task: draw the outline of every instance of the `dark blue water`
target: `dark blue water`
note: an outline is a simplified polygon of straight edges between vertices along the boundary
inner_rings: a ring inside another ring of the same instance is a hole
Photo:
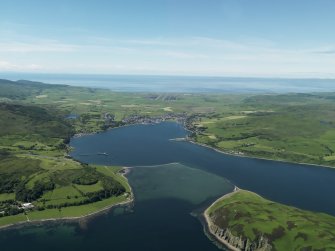
[[[0,73],[0,78],[15,80],[28,79],[33,81],[37,81],[54,84],[66,84],[76,86],[108,88],[114,91],[129,92],[206,92],[247,93],[276,93],[299,92],[322,92],[335,91],[335,79],[293,79],[271,78],[250,78],[228,77],[172,76],[146,76],[124,75],[96,75],[74,74],[44,74],[22,73]]]
[[[218,249],[203,233],[202,226],[198,219],[189,215],[192,205],[182,200],[164,198],[160,199],[145,201],[135,205],[134,212],[125,213],[121,215],[114,215],[113,212],[100,216],[96,217],[90,221],[79,224],[73,223],[61,223],[38,226],[27,227],[23,229],[2,231],[0,233],[0,251],[24,250],[35,251],[76,251],[92,251],[96,250],[101,251],[131,251],[135,250],[144,251],[165,251],[178,250],[217,251]]]
[[[155,165],[174,162],[179,162],[192,167],[201,169],[225,177],[238,187],[256,192],[269,199],[304,209],[323,212],[335,215],[335,200],[330,199],[335,189],[335,169],[255,159],[226,155],[204,147],[187,142],[171,141],[169,139],[185,136],[186,132],[181,125],[172,122],[155,125],[138,125],[115,129],[99,134],[76,138],[71,141],[71,145],[76,150],[72,153],[73,157],[89,163],[112,164],[132,166],[143,165]],[[97,152],[108,152],[109,156],[96,155]],[[84,157],[80,154],[93,154]]]

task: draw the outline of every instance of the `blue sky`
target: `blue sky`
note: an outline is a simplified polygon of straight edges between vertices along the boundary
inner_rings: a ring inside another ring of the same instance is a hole
[[[55,1],[35,0],[0,0],[0,72],[88,73],[97,74],[145,74],[190,75],[289,77],[335,77],[335,1],[331,0],[152,0],[95,0],[59,0]]]

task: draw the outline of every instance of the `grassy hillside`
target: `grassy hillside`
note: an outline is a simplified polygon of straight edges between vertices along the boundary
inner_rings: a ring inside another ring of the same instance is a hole
[[[274,250],[335,250],[335,217],[324,214],[313,213],[273,202],[265,199],[254,193],[242,190],[241,190],[229,196],[218,201],[206,211],[215,225],[222,229],[229,229],[234,236],[245,238],[257,242],[260,236],[264,236],[268,239]]]
[[[67,157],[69,137],[74,134],[74,126],[64,116],[63,111],[55,106],[48,105],[44,106],[24,101],[32,95],[36,94],[36,87],[42,90],[49,89],[42,84],[20,83],[16,85],[26,85],[16,97],[12,92],[0,92],[8,98],[0,104],[0,226],[33,219],[53,218],[57,211],[57,217],[81,216],[129,199],[130,189],[128,183],[119,173],[122,168],[114,167],[105,167],[89,166],[73,160]],[[32,203],[33,208],[24,208],[23,203]],[[10,83],[6,83],[4,89],[8,90]],[[26,97],[20,96],[23,92]],[[66,87],[60,86],[60,90]]]
[[[242,100],[244,96],[231,97],[231,95],[182,94],[177,94],[171,93],[167,94],[153,93],[118,93],[103,89],[87,88],[76,87],[57,85],[51,85],[36,83],[37,87],[30,81],[28,87],[22,89],[25,93],[23,98],[17,98],[9,93],[19,85],[23,84],[6,80],[0,80],[0,91],[3,102],[10,103],[16,103],[18,102],[30,105],[35,105],[50,109],[65,117],[70,114],[76,115],[76,119],[67,120],[73,125],[76,132],[93,132],[101,130],[106,124],[106,119],[104,115],[107,113],[115,117],[115,121],[119,121],[130,116],[135,115],[151,117],[174,113],[205,114],[232,110],[233,105],[237,104]]]
[[[269,95],[255,96],[244,99],[236,109],[228,113],[215,114],[214,116],[205,116],[195,123],[196,128],[199,128],[199,132],[195,137],[196,141],[213,146],[227,152],[271,159],[327,165],[335,167],[335,109],[334,94],[288,94],[286,95]]]
[[[24,80],[16,81],[12,81],[1,79],[0,80],[1,87],[0,98],[5,98],[15,100],[21,100],[19,101],[26,99],[26,98],[34,95],[35,96],[39,95],[45,91],[50,90],[60,89],[61,88],[65,89],[68,87],[64,85],[47,85],[43,83]]]
[[[46,109],[38,106],[7,103],[0,103],[0,129],[0,149],[18,153],[22,152],[29,153],[36,153],[43,152],[43,154],[47,154],[51,152],[64,155],[65,144],[73,133],[72,126],[60,116],[58,116],[56,111]]]

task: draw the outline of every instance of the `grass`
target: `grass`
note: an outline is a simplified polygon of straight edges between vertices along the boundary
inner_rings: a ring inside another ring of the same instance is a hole
[[[131,193],[131,188],[129,184],[127,179],[122,175],[120,175],[120,171],[124,168],[123,167],[117,166],[99,166],[95,165],[94,167],[95,167],[97,171],[118,181],[121,185],[125,187],[127,193]]]
[[[56,200],[65,199],[68,197],[72,198],[73,197],[82,197],[82,196],[78,190],[78,189],[75,188],[76,185],[67,185],[69,186],[64,186],[58,187],[53,190],[48,192],[43,195],[42,199],[50,200],[51,201]]]
[[[74,185],[75,188],[85,194],[87,193],[100,191],[104,189],[103,188],[101,181],[98,182],[98,183],[91,185]]]
[[[0,202],[2,202],[10,200],[14,200],[15,198],[15,194],[13,193],[3,193],[1,194],[0,195]]]
[[[195,140],[201,143],[207,144],[227,152],[236,153],[243,153],[244,155],[278,160],[316,164],[322,165],[335,166],[335,126],[335,111],[334,113],[335,103],[322,96],[317,98],[310,97],[310,100],[304,98],[299,104],[298,100],[302,98],[298,95],[287,95],[289,98],[283,95],[273,105],[269,100],[274,97],[262,97],[262,102],[267,102],[272,111],[260,111],[264,106],[264,104],[252,102],[255,112],[250,112],[246,113],[233,111],[230,113],[241,114],[245,115],[235,115],[227,116],[223,114],[217,116],[220,118],[207,116],[199,122],[203,128],[202,132],[195,136]],[[251,101],[247,99],[240,105],[245,106],[250,106]],[[287,99],[292,100],[296,100],[295,105],[287,104]]]
[[[23,214],[18,214],[18,215],[3,217],[0,218],[0,227],[10,225],[16,223],[23,222],[27,221],[27,219],[25,215]]]
[[[276,203],[265,199],[254,193],[248,191],[240,190],[237,193],[218,201],[208,209],[208,214],[213,220],[214,224],[224,229],[227,228],[236,236],[242,236],[254,242],[260,235],[266,236],[276,250],[328,250],[335,249],[335,217],[324,214],[306,211]]]
[[[19,214],[14,216],[0,217],[0,227],[24,222],[33,221],[45,220],[54,219],[65,219],[83,217],[97,212],[108,208],[114,205],[127,201],[129,199],[124,195],[120,195],[122,196],[113,197],[97,202],[84,205],[68,207],[63,208],[59,209],[48,209],[41,211],[35,211],[27,212],[27,216],[23,214]]]
[[[42,198],[32,203],[36,206],[41,206],[46,207],[51,206],[55,207],[63,205],[65,203],[72,204],[70,203],[81,202],[88,198],[84,194],[104,190],[101,181],[91,185],[85,185],[71,184],[65,185],[68,181],[62,179],[64,183],[58,186],[54,189],[43,194]],[[39,220],[55,218],[56,219],[72,217],[82,217],[118,203],[124,202],[128,200],[128,194],[122,194],[124,195],[110,197],[97,202],[81,205],[61,207],[59,208],[46,209],[42,211],[31,211],[27,213],[29,220]],[[102,175],[110,177],[120,182],[126,189],[126,193],[130,194],[131,190],[126,178],[125,178],[118,173],[123,168],[119,167],[95,166],[91,169],[97,169]],[[2,226],[16,223],[28,220],[23,214],[18,214],[20,215],[1,217],[0,220],[0,227]],[[0,201],[6,201],[11,199],[15,199],[15,194],[13,193],[8,194],[3,192],[0,196]],[[48,168],[46,173],[36,173],[32,175],[34,177],[30,180],[38,180],[37,177],[50,177],[50,172]],[[75,168],[74,171],[82,169]],[[69,174],[73,176],[73,173]]]
[[[27,213],[30,220],[56,219],[68,218],[75,217],[81,217],[86,216],[88,215],[120,203],[127,201],[127,199],[123,194],[122,196],[114,197],[109,198],[104,200],[93,203],[87,204],[88,205],[72,206],[59,209],[49,209],[42,211],[38,212],[36,211]]]
[[[123,194],[114,199],[102,197],[102,193],[106,196],[120,192],[122,186],[118,180],[125,186],[125,191],[131,191],[127,181],[117,173],[118,168],[114,168],[112,172],[98,172],[102,167],[88,166],[68,158],[67,157],[69,138],[76,132],[101,130],[104,102],[94,97],[97,92],[101,94],[105,92],[87,88],[75,88],[62,85],[47,85],[40,83],[25,81],[16,82],[0,80],[0,176],[0,202],[12,200],[23,200],[31,202],[37,207],[47,209],[42,211],[34,210],[28,214],[41,220],[47,212],[51,214],[60,209],[63,217],[67,217],[67,212],[74,216],[77,207],[80,216],[85,211],[93,212],[103,206],[125,199]],[[0,218],[0,226],[15,222],[22,221],[22,216],[5,216]],[[82,119],[69,120],[65,119],[68,114],[79,114]],[[40,196],[38,185],[44,189]],[[100,204],[92,201],[103,198]],[[80,205],[89,202],[95,206]],[[49,209],[49,207],[59,207],[56,209]],[[2,206],[8,209],[7,203]],[[90,104],[84,106],[80,103]],[[44,184],[48,184],[48,189]]]

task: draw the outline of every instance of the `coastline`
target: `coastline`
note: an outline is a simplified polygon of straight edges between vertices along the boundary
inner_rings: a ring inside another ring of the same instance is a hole
[[[264,157],[260,157],[247,155],[243,155],[241,154],[228,152],[218,148],[202,143],[194,141],[194,140],[186,135],[185,137],[181,138],[177,138],[169,139],[170,141],[183,142],[187,142],[208,148],[220,153],[227,155],[238,157],[239,157],[262,160],[266,160],[284,163],[295,164],[311,166],[315,167],[319,167],[335,169],[335,166],[324,165],[322,164],[317,164],[301,162],[297,162],[288,160],[274,159]],[[75,138],[92,135],[97,134],[115,129],[131,126],[140,125],[149,125],[160,124],[158,123],[147,124],[145,123],[130,123],[132,124],[127,124],[115,127],[100,131],[87,133],[81,133],[75,134],[71,137]],[[175,120],[168,120],[164,121],[159,122],[161,123],[171,121],[175,122],[183,126],[183,128],[187,131],[193,133],[191,132],[194,132],[187,128],[186,124],[185,123],[181,123]]]
[[[307,166],[318,167],[326,168],[335,169],[335,167],[326,165],[309,163],[301,162],[297,162],[286,160],[270,159],[272,158],[259,157],[246,155],[236,154],[228,152],[225,151],[206,144],[197,142],[189,138],[185,138],[185,142],[186,141],[193,144],[208,148],[217,152],[227,155],[238,157],[253,159],[264,160],[272,161],[277,162],[292,164],[305,165]]]
[[[215,225],[214,224],[209,216],[208,212],[211,207],[218,202],[225,199],[230,197],[241,190],[236,185],[233,191],[229,193],[224,195],[216,200],[204,211],[202,215],[204,219],[204,230],[206,234],[210,239],[210,237],[215,241],[232,251],[241,251],[241,250],[233,246],[227,242],[227,241],[216,236],[211,227],[211,226]]]
[[[186,135],[185,137],[181,138],[169,139],[170,141],[183,142],[187,142],[204,147],[208,148],[215,151],[223,154],[226,155],[238,157],[254,159],[259,160],[265,160],[283,163],[293,164],[304,165],[308,166],[335,169],[335,166],[332,166],[320,164],[307,163],[303,162],[298,162],[287,160],[273,159],[269,158],[252,156],[248,155],[243,155],[241,154],[228,152],[223,150],[203,143],[197,142],[192,139]],[[141,125],[151,125],[153,124],[138,123],[134,123],[132,124],[127,124],[115,127],[100,131],[88,133],[83,133],[75,134],[71,137],[76,138],[91,135],[97,134],[115,129],[132,126]],[[169,121],[173,121],[183,126],[184,129],[189,132],[193,132],[191,130],[186,127],[185,123],[181,123],[177,121],[173,120],[169,120]],[[166,122],[168,121],[163,121],[159,123]]]
[[[97,216],[110,210],[115,207],[123,206],[132,204],[134,201],[134,194],[131,186],[130,185],[126,176],[130,171],[132,167],[124,167],[119,171],[120,175],[124,177],[126,180],[130,190],[130,197],[128,198],[124,201],[109,205],[90,213],[80,216],[67,217],[59,218],[50,218],[35,220],[29,220],[28,216],[26,221],[17,222],[1,226],[0,227],[0,231],[12,228],[21,227],[37,224],[44,223],[62,221],[77,221],[88,218]]]

